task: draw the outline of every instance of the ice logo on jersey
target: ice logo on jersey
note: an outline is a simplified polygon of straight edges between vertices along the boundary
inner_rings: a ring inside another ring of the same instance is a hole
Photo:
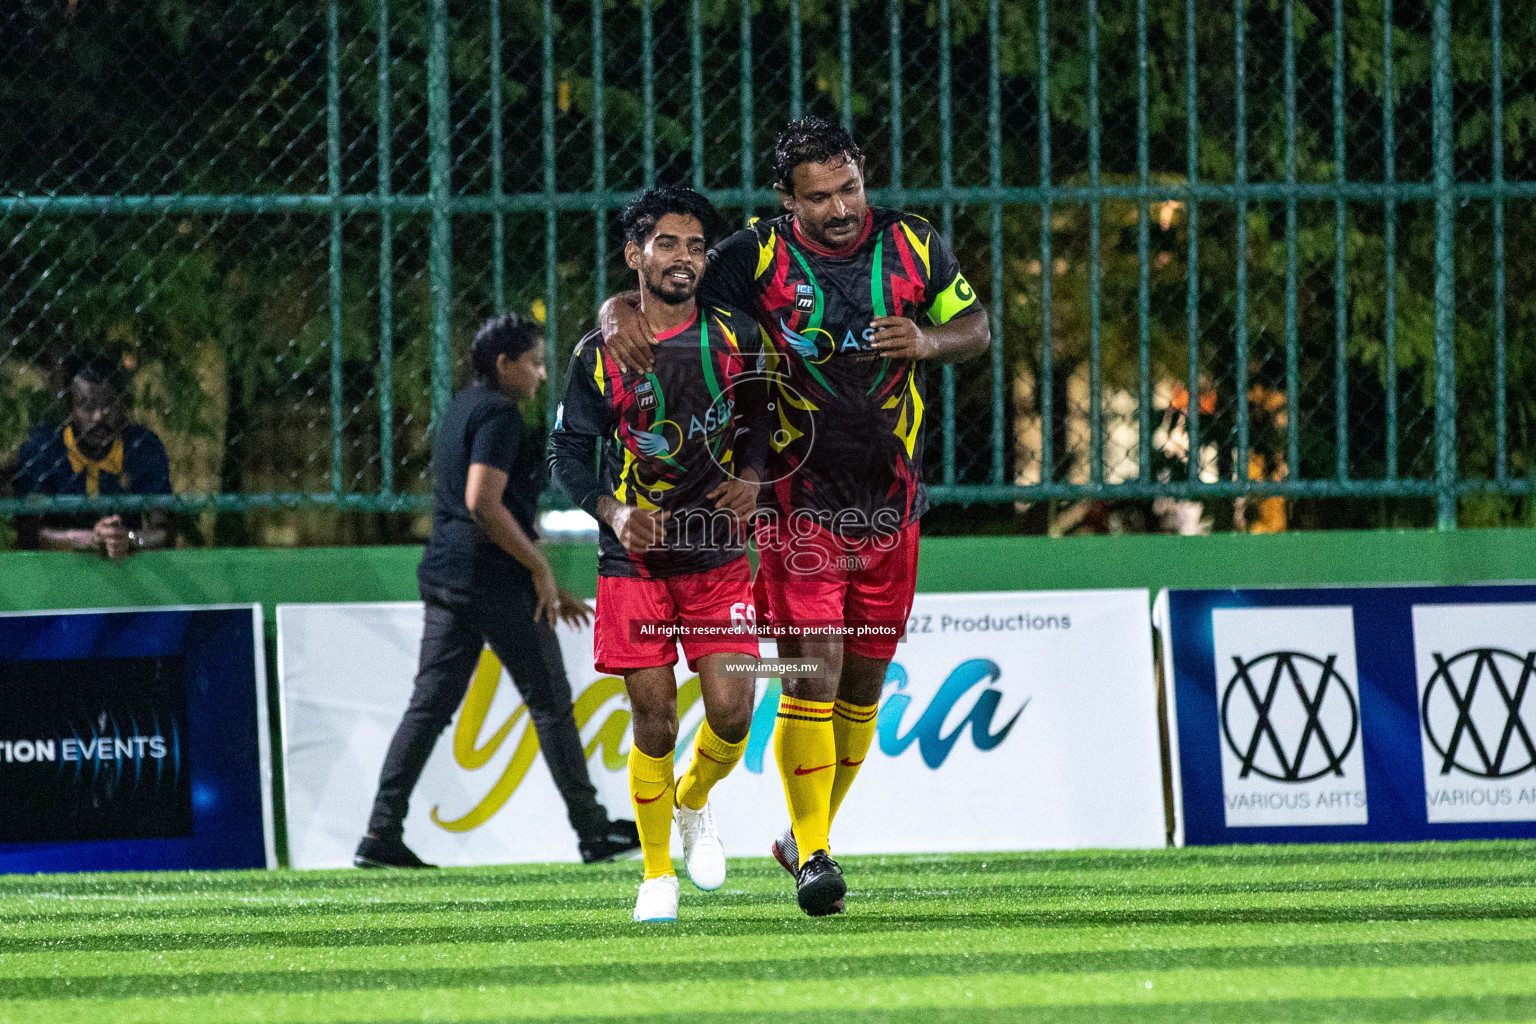
[[[635,394],[638,406],[642,410],[654,409],[657,404],[657,398],[651,382],[647,380],[640,383],[635,389]]]
[[[814,287],[803,283],[796,286],[796,295],[794,307],[797,311],[808,313],[814,311],[815,304]]]

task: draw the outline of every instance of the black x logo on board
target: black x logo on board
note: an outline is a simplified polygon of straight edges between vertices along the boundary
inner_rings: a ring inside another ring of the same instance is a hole
[[[1499,648],[1474,648],[1448,658],[1434,652],[1435,671],[1426,685],[1421,709],[1426,735],[1442,760],[1440,774],[1447,775],[1455,768],[1475,777],[1502,778],[1520,774],[1536,765],[1536,745],[1523,718],[1523,705],[1532,680],[1536,677],[1536,650],[1522,655]],[[1484,736],[1473,711],[1476,694],[1490,683],[1495,688],[1505,714],[1495,742]],[[1437,716],[1431,715],[1432,704],[1448,698],[1454,706],[1455,721],[1449,736],[1442,742],[1434,726]],[[1458,684],[1455,666],[1472,659],[1464,687]],[[1525,758],[1512,766],[1507,759],[1517,738]],[[1464,743],[1470,743],[1475,758],[1463,754]],[[1517,677],[1513,688],[1507,677]]]
[[[1344,776],[1343,764],[1358,735],[1358,709],[1350,689],[1336,669],[1337,654],[1322,659],[1300,652],[1278,650],[1247,660],[1234,656],[1235,671],[1226,688],[1222,703],[1222,727],[1228,746],[1240,760],[1239,778],[1248,778],[1252,773],[1283,782],[1304,782],[1329,774]],[[1348,736],[1340,744],[1325,725],[1322,708],[1335,687],[1347,703],[1350,715]],[[1283,729],[1275,723],[1276,698],[1292,692],[1304,713],[1301,729]],[[1234,734],[1232,717],[1234,697],[1245,696],[1255,715],[1249,734],[1241,743]],[[1308,753],[1315,742],[1321,753],[1320,766],[1304,773]],[[1266,747],[1273,755],[1279,771],[1270,771],[1260,764],[1262,752]],[[1268,677],[1262,685],[1255,680]]]

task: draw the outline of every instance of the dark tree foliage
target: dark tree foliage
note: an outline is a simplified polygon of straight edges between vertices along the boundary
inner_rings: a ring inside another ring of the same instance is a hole
[[[69,356],[113,351],[134,369],[138,414],[168,434],[179,488],[236,494],[323,492],[332,489],[331,215],[244,198],[328,193],[327,10],[322,0],[15,0],[0,15],[0,195],[150,197],[134,204],[0,212],[0,466],[31,424],[58,415],[59,372]],[[339,2],[339,186],[346,196],[395,192],[415,199],[391,215],[392,245],[381,277],[382,216],[375,207],[347,211],[340,226],[341,484],[348,493],[378,493],[387,431],[396,492],[428,489],[429,334],[426,3],[391,2],[387,62],[390,132],[380,140],[378,4]],[[1344,203],[1343,331],[1339,331],[1333,198],[1296,203],[1295,295],[1301,476],[1330,478],[1336,472],[1337,339],[1343,333],[1349,474],[1362,480],[1386,477],[1388,381],[1397,389],[1398,474],[1433,475],[1433,202],[1419,197],[1396,202],[1395,367],[1385,362],[1388,204],[1377,195]],[[592,5],[555,3],[552,178],[543,156],[542,5],[502,0],[500,171],[492,154],[490,2],[453,2],[449,27],[453,192],[458,196],[563,194],[623,196],[646,182],[639,4],[603,2],[602,96],[595,89]],[[656,180],[721,189],[768,185],[771,134],[791,113],[789,0],[760,0],[750,22],[751,139],[742,140],[741,5],[702,0],[699,84],[703,165],[695,168],[688,3],[657,2],[652,147]],[[1080,423],[1091,332],[1089,208],[1073,203],[1052,206],[1052,264],[1041,265],[1041,206],[1007,203],[1000,216],[1006,479],[1037,477],[1042,278],[1051,277],[1057,480],[1087,473]],[[850,95],[844,96],[836,3],[803,0],[803,110],[835,117],[847,103],[876,187],[892,184],[893,101],[900,100],[901,185],[925,189],[944,183],[938,3],[900,4],[900,92],[893,91],[890,5],[884,0],[851,3]],[[455,213],[452,334],[458,367],[473,329],[498,303],[547,317],[563,352],[590,324],[599,293],[625,285],[615,214],[575,200],[557,212]],[[1236,472],[1237,205],[1224,199],[1200,205],[1198,265],[1190,267],[1187,205],[1155,202],[1150,210],[1150,362],[1160,418],[1172,381],[1188,378],[1186,282],[1196,278],[1202,384],[1215,404],[1202,425],[1222,475]],[[1350,183],[1387,180],[1382,0],[1345,0],[1341,115],[1335,123],[1333,4],[1295,0],[1295,179],[1316,185],[1334,182],[1336,127]],[[1233,3],[1196,2],[1195,125],[1188,124],[1184,3],[1149,2],[1147,149],[1154,184],[1183,183],[1191,133],[1203,182],[1235,181],[1238,129]],[[1494,201],[1468,197],[1456,223],[1458,455],[1463,476],[1495,473]],[[1265,199],[1247,206],[1247,330],[1255,449],[1283,457],[1288,289],[1285,202]],[[1536,472],[1536,409],[1531,200],[1505,203],[1508,473]],[[1089,184],[1091,70],[1085,4],[1048,0],[1049,174],[1054,184]],[[1000,3],[1001,182],[1026,188],[1041,182],[1040,3]],[[1244,18],[1247,179],[1275,183],[1287,178],[1284,0],[1253,0]],[[1101,343],[1105,409],[1138,393],[1137,205],[1108,199],[1101,204]],[[962,188],[989,184],[987,3],[951,0],[951,183]],[[1494,176],[1492,47],[1487,0],[1457,0],[1452,48],[1458,183],[1488,182]],[[1432,179],[1428,5],[1396,2],[1390,38],[1395,180],[1422,184]],[[1099,2],[1100,183],[1135,184],[1138,153],[1134,2]],[[1503,176],[1536,181],[1536,22],[1504,3]],[[993,375],[985,359],[957,369],[955,469],[960,483],[989,482]],[[994,299],[989,203],[919,210],[953,226],[954,246],[984,302]],[[1303,519],[1319,526],[1425,521],[1422,502],[1317,504]],[[1518,501],[1464,502],[1464,524],[1500,522],[1518,514]],[[546,232],[553,227],[557,306],[546,310]],[[1135,443],[1107,432],[1106,462],[1135,461]],[[232,197],[170,212],[151,197]],[[242,540],[244,520],[224,519],[223,539]],[[603,117],[601,161],[593,144],[599,98]],[[352,526],[328,537],[379,536]],[[380,352],[392,358],[388,394]]]

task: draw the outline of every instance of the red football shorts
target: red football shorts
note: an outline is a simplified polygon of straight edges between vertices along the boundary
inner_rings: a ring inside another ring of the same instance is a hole
[[[760,617],[766,617],[776,629],[812,631],[825,626],[841,626],[844,649],[874,660],[890,661],[903,634],[913,602],[919,546],[919,525],[913,521],[895,533],[861,538],[846,538],[805,519],[759,525],[756,534],[760,561],[755,589]]]
[[[593,641],[597,671],[616,674],[635,669],[676,664],[679,642],[690,670],[696,671],[698,658],[715,653],[759,654],[750,565],[745,555],[722,566],[696,573],[663,578],[599,576]],[[729,632],[732,626],[742,629],[738,634]]]

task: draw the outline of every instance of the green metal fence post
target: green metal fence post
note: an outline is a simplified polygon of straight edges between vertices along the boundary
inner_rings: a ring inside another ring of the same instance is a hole
[[[655,143],[654,34],[652,0],[640,0],[642,64],[642,147],[643,182],[646,188],[654,187],[656,179]]]
[[[903,187],[904,149],[902,54],[902,10],[903,0],[888,0],[888,38],[890,93],[890,186],[896,196],[900,196]]]
[[[790,0],[789,40],[790,50],[790,113],[792,121],[802,117],[803,107],[804,75],[802,63],[802,24],[801,0]]]
[[[344,492],[344,448],[342,317],[343,289],[342,266],[342,215],[339,200],[343,190],[341,158],[339,44],[339,0],[327,0],[326,73],[327,192],[331,202],[328,278],[331,434],[331,491],[338,500]]]
[[[853,126],[851,0],[839,0],[839,26],[840,82],[839,111],[843,127],[851,132]]]
[[[1199,202],[1198,197],[1199,173],[1197,91],[1197,29],[1195,0],[1186,0],[1185,11],[1186,145],[1186,174],[1188,191],[1186,201],[1187,233],[1186,284],[1187,396],[1186,427],[1188,439],[1188,476],[1191,484],[1201,480],[1199,282],[1200,275],[1198,226]]]
[[[1137,180],[1142,193],[1137,205],[1138,432],[1137,461],[1137,480],[1151,481],[1151,406],[1150,327],[1151,317],[1149,272],[1150,214],[1146,192],[1150,183],[1148,66],[1147,43],[1147,0],[1137,0],[1136,9],[1137,117]]]
[[[429,178],[431,228],[429,248],[432,424],[439,424],[452,395],[451,348],[452,257],[451,248],[452,239],[450,175],[451,169],[451,130],[449,110],[448,51],[448,0],[431,0],[427,67]]]
[[[1285,347],[1287,478],[1301,479],[1300,442],[1300,379],[1298,323],[1297,319],[1298,277],[1297,201],[1293,192],[1285,200],[1285,252],[1284,339]],[[1297,126],[1294,0],[1286,0],[1284,11],[1284,98],[1285,116],[1284,181],[1292,189],[1297,183]]]
[[[1038,88],[1039,180],[1041,215],[1040,240],[1041,314],[1042,331],[1040,375],[1038,383],[1039,406],[1041,413],[1041,485],[1049,485],[1054,479],[1054,353],[1052,315],[1052,290],[1054,267],[1052,255],[1051,195],[1052,181],[1051,154],[1051,116],[1049,95],[1050,67],[1049,24],[1049,0],[1037,0],[1039,81]]]
[[[607,192],[604,90],[604,73],[605,53],[603,33],[603,12],[604,0],[591,0],[593,102],[592,115],[594,215],[594,313],[607,296],[608,245],[605,197]]]
[[[1432,133],[1434,162],[1435,220],[1434,317],[1435,355],[1435,431],[1437,518],[1439,529],[1450,530],[1457,526],[1456,462],[1455,319],[1455,214],[1451,46],[1451,0],[1432,0]]]
[[[1397,211],[1395,167],[1395,105],[1393,0],[1383,0],[1383,144],[1384,184],[1388,194],[1385,202],[1384,257],[1385,296],[1384,303],[1384,344],[1386,411],[1386,479],[1396,481],[1398,474],[1398,371],[1396,353],[1396,295]]]
[[[1501,0],[1491,0],[1492,79],[1491,83],[1493,216],[1493,262],[1495,349],[1494,413],[1495,421],[1495,479],[1502,484],[1508,481],[1508,451],[1506,300],[1506,272],[1504,132],[1502,11]]]
[[[702,19],[701,0],[691,0],[689,20],[691,62],[690,85],[690,102],[692,133],[692,168],[693,188],[702,191],[705,186],[705,157],[704,140]]]
[[[548,372],[558,376],[558,328],[560,316],[558,280],[558,227],[555,128],[554,35],[554,19],[552,0],[542,0],[542,64],[541,125],[545,243],[545,349]],[[548,400],[545,404],[546,427],[553,429],[556,403]]]
[[[1335,200],[1334,262],[1335,318],[1335,420],[1336,476],[1341,483],[1349,479],[1348,373],[1347,357],[1348,315],[1346,288],[1346,201],[1342,193],[1346,183],[1344,107],[1345,103],[1344,68],[1345,58],[1343,0],[1334,0],[1333,10],[1334,62],[1332,85],[1333,111],[1333,182],[1340,191]]]
[[[377,116],[377,172],[378,194],[381,205],[379,213],[379,386],[381,493],[387,497],[394,492],[393,388],[394,315],[393,310],[393,235],[392,210],[389,204],[392,188],[392,98],[390,80],[390,41],[388,15],[388,0],[379,0],[376,60]]]
[[[1248,304],[1248,244],[1247,97],[1246,0],[1237,0],[1234,6],[1234,36],[1235,150],[1234,171],[1236,196],[1234,373],[1236,412],[1236,447],[1234,471],[1237,481],[1250,480],[1250,454],[1248,385],[1249,369]]]
[[[1103,484],[1104,456],[1101,347],[1102,316],[1101,303],[1101,201],[1100,197],[1101,127],[1099,104],[1099,45],[1097,0],[1087,0],[1088,102],[1089,246],[1089,434],[1089,480],[1092,485]]]
[[[989,481],[1001,485],[1004,479],[1005,408],[1004,399],[1004,287],[1002,202],[994,199],[990,208],[991,262],[991,379],[992,459]],[[1002,189],[1001,85],[1000,80],[1000,0],[988,0],[988,135],[989,183],[993,189]],[[899,4],[893,0],[892,5],[894,34],[899,37]],[[893,96],[898,91],[897,79],[893,84]],[[898,149],[893,142],[893,155]]]
[[[489,0],[489,56],[490,146],[490,179],[491,198],[495,207],[492,214],[492,296],[494,309],[498,315],[506,309],[505,286],[505,211],[500,207],[504,192],[504,159],[503,118],[501,0]]]
[[[752,0],[741,0],[740,22],[739,26],[740,52],[740,173],[744,225],[755,215],[755,205],[752,198],[755,177],[753,84],[752,61]]]
[[[953,194],[952,54],[951,47],[950,0],[938,0],[939,52],[939,99],[941,188],[946,197],[941,207],[941,231],[946,242],[953,246],[954,204],[948,197]],[[955,366],[949,362],[941,366],[942,420],[942,478],[945,485],[954,486],[957,476],[955,439]]]

